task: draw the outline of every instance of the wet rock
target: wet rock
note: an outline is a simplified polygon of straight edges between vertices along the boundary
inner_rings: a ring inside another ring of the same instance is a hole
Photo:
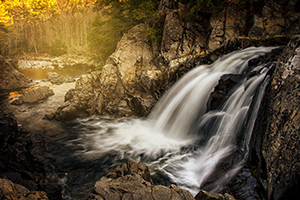
[[[137,115],[138,116],[147,116],[148,112],[149,114],[151,110],[154,106],[156,102],[157,101],[152,98],[149,98],[146,100],[140,97],[131,97],[129,102],[132,109]]]
[[[14,89],[30,87],[32,84],[32,80],[15,69],[8,63],[7,63],[5,59],[0,55],[0,90],[10,90]]]
[[[45,114],[45,116],[43,118],[43,119],[52,120],[55,118],[55,113],[49,113]]]
[[[228,94],[232,88],[238,84],[242,77],[242,75],[234,74],[226,74],[221,77],[218,83],[215,87],[213,92],[211,92],[210,97],[207,103],[207,111],[211,110],[218,109],[217,105],[222,105],[227,99],[228,98]],[[280,47],[273,50],[269,53],[263,56],[249,60],[248,65],[249,65],[249,69],[253,68],[259,65],[262,65],[271,61],[277,62],[277,57],[279,56],[283,49]],[[250,77],[254,74],[249,74],[248,77]]]
[[[91,194],[88,199],[146,199],[153,200],[174,199],[178,199],[193,200],[194,198],[188,191],[181,189],[174,185],[172,185],[169,188],[164,186],[158,185],[154,185],[150,177],[149,170],[145,164],[128,161],[115,168],[112,172],[108,173],[106,176],[101,178],[100,181],[96,182]]]
[[[241,78],[241,75],[229,74],[225,75],[223,75],[220,79],[214,90],[210,95],[210,97],[207,103],[207,111],[217,109],[218,107],[216,106],[220,105],[227,100],[226,96],[227,96],[229,91],[238,83]]]
[[[0,197],[2,200],[21,199],[27,200],[31,199],[42,200],[48,200],[47,194],[45,192],[41,191],[30,191],[25,187],[21,185],[12,183],[10,180],[0,178]]]
[[[264,197],[262,190],[264,189],[260,182],[256,179],[259,177],[254,177],[251,172],[249,168],[245,167],[241,171],[237,176],[233,182],[229,185],[230,191],[236,199],[244,200],[245,199],[260,199]]]
[[[192,200],[196,199],[203,200],[207,199],[234,200],[232,196],[226,193],[224,195],[217,193],[212,193],[204,191],[200,191],[195,198],[191,195],[189,191],[179,188],[173,184],[169,187],[164,186],[160,185],[154,185],[150,177],[150,174],[148,168],[145,164],[140,163],[136,163],[132,161],[128,161],[120,165],[110,172],[104,177],[101,178],[100,181],[96,182],[94,187],[88,199],[138,199],[161,200],[181,200],[179,199],[188,200]]]
[[[52,89],[51,89],[47,86],[43,86],[41,87],[35,88],[31,88],[24,90],[21,92],[21,96],[17,99],[12,102],[12,104],[17,105],[19,105],[25,103],[36,103],[42,100],[44,100],[53,95],[54,95],[54,93]]]
[[[69,121],[73,120],[77,118],[84,118],[89,116],[89,114],[86,110],[81,107],[80,107],[83,103],[87,103],[85,102],[81,103],[81,104],[74,102],[67,101],[56,110],[57,111],[53,113],[49,113],[44,116],[44,119],[51,120],[65,121]]]

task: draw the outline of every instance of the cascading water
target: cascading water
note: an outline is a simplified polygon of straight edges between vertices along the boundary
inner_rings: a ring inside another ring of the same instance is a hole
[[[248,61],[257,57],[264,53],[272,50],[272,48],[253,48],[255,47],[232,53],[220,59],[210,66],[200,66],[190,72],[175,84],[169,92],[160,100],[149,117],[154,125],[154,132],[160,132],[168,137],[179,141],[192,136],[196,134],[195,143],[197,147],[189,154],[179,156],[167,161],[168,164],[161,169],[176,183],[190,190],[195,194],[201,186],[205,184],[216,169],[219,164],[236,150],[243,152],[243,158],[245,158],[254,123],[256,116],[266,83],[269,79],[266,75],[269,69],[259,65],[252,69],[248,69]],[[227,74],[235,74],[243,76],[239,83],[232,92],[220,110],[214,110],[206,113],[208,100],[219,80],[221,76]],[[244,159],[240,159],[238,163],[234,163],[235,166],[211,185],[210,189],[214,191],[221,190],[223,185],[231,179],[242,166]],[[241,131],[244,126],[248,126],[241,135]],[[243,143],[237,148],[237,142]],[[247,72],[253,75],[254,76],[247,76]],[[258,96],[254,99],[258,89]],[[244,137],[242,141],[239,137]]]
[[[156,182],[163,182],[174,183],[181,187],[190,190],[194,195],[203,187],[213,191],[220,190],[239,171],[247,157],[248,145],[262,96],[269,79],[268,72],[270,65],[259,65],[248,67],[248,61],[270,52],[274,48],[266,47],[257,48],[251,47],[222,57],[213,64],[200,66],[189,72],[172,87],[157,104],[148,119],[117,119],[103,118],[95,116],[67,124],[67,132],[77,133],[71,136],[60,136],[66,138],[58,138],[56,142],[64,145],[64,149],[57,150],[57,168],[62,171],[67,168],[75,170],[81,166],[88,168],[96,168],[103,172],[107,172],[116,165],[129,159],[147,164]],[[227,94],[223,102],[217,109],[208,111],[207,104],[211,94],[222,76],[232,74],[237,76],[239,80]],[[71,182],[70,173],[59,176],[66,182]],[[217,173],[214,172],[224,163],[228,165]],[[233,154],[237,154],[236,158],[231,158]]]

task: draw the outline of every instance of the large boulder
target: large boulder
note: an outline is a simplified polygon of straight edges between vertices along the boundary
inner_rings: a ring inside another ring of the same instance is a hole
[[[32,80],[15,69],[7,62],[6,61],[3,56],[0,55],[0,90],[11,90],[21,88],[25,88],[30,86],[31,84],[32,86]]]

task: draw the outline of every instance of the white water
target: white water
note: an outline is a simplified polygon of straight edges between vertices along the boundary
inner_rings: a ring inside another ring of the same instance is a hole
[[[200,66],[191,71],[175,84],[158,103],[147,120],[137,119],[122,119],[116,120],[93,117],[83,120],[77,120],[81,125],[76,130],[82,130],[82,135],[77,139],[69,141],[69,145],[80,144],[83,148],[73,153],[85,160],[94,160],[109,154],[117,155],[118,159],[130,159],[146,163],[149,167],[152,174],[162,173],[168,177],[172,183],[189,190],[195,195],[201,187],[209,183],[211,190],[216,191],[222,188],[242,167],[248,152],[248,145],[262,96],[268,80],[267,71],[264,66],[258,66],[253,69],[248,70],[248,61],[273,50],[265,47],[255,48],[254,47],[232,53],[223,57],[211,65]],[[211,92],[218,83],[221,76],[227,74],[239,74],[243,77],[239,84],[233,90],[221,109],[207,112],[206,106]],[[222,163],[229,164],[228,168],[215,173]],[[239,151],[237,158],[233,160],[229,156]],[[245,73],[251,71],[252,75],[248,77]]]

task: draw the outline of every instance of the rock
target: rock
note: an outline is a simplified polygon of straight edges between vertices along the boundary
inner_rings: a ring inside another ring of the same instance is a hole
[[[212,52],[221,47],[221,46],[224,41],[224,37],[225,31],[224,33],[225,27],[225,10],[223,10],[223,11],[215,13],[213,13],[211,19],[210,18],[210,23],[211,27],[213,27],[211,32],[209,40],[208,49]]]
[[[12,182],[6,179],[1,179],[0,177],[0,198],[3,200],[19,199],[23,199],[25,200],[27,199],[48,200],[47,194],[45,192],[41,191],[29,191],[28,189],[21,185],[12,183]]]
[[[17,99],[12,102],[12,104],[17,105],[19,105],[25,103],[36,103],[42,100],[44,100],[53,95],[54,95],[54,93],[52,89],[51,89],[47,86],[43,86],[41,87],[35,88],[31,88],[24,90],[21,92],[21,96]]]
[[[182,25],[183,25],[177,15],[174,11],[170,11],[170,12],[166,14],[165,22],[164,26],[162,44],[161,42],[162,53],[164,57],[167,61],[170,61],[176,58],[177,56],[178,49],[181,44],[184,28]]]
[[[77,115],[77,108],[74,106],[69,106],[67,107],[63,109],[62,109],[61,113],[61,117],[63,121],[69,121],[75,119]]]
[[[58,74],[55,72],[49,72],[47,75],[47,76],[46,80],[52,83],[53,84],[59,85],[64,83],[67,82],[72,82],[72,79],[68,80],[67,81]]]
[[[74,97],[76,89],[75,91],[75,89],[71,89],[66,93],[65,98],[65,102],[68,101]]]
[[[260,16],[255,14],[254,16],[253,14],[253,25],[250,29],[249,32],[249,36],[252,37],[258,36],[262,36],[262,35],[264,31],[264,21],[263,17]]]
[[[291,40],[284,50],[278,61],[270,87],[267,91],[264,99],[263,110],[265,118],[262,119],[263,124],[261,124],[263,134],[262,145],[262,155],[264,159],[267,176],[267,199],[297,199],[299,196],[298,192],[300,188],[300,154],[299,126],[300,122],[299,102],[300,96],[300,64],[299,60],[300,52],[300,36],[296,35],[291,38]]]
[[[225,29],[225,36],[224,34],[225,40],[227,40],[240,36],[248,34],[249,33],[243,33],[245,29],[247,22],[247,9],[245,6],[241,5],[233,5],[226,8]]]
[[[267,35],[280,35],[284,34],[285,28],[285,20],[283,16],[282,15],[282,7],[279,5],[275,6],[278,8],[274,9],[273,9],[267,5],[265,5],[263,9],[262,13],[264,24],[265,31],[263,32]]]
[[[158,185],[154,185],[150,177],[149,170],[145,164],[128,161],[115,168],[112,172],[108,173],[106,176],[101,178],[100,181],[96,182],[91,194],[88,199],[144,199],[155,200],[174,199],[178,200],[182,199],[189,200],[193,200],[194,198],[188,191],[181,189],[174,185],[172,185],[169,188],[164,186]]]
[[[185,5],[180,3],[176,4],[173,4],[179,7],[171,9],[166,9],[166,12],[162,12],[164,16],[164,22],[162,40],[159,46],[160,52],[159,52],[167,63],[168,63],[175,59],[182,58],[187,56],[200,57],[205,57],[206,53],[205,49],[207,46],[210,29],[209,24],[209,18],[206,14],[202,13],[198,13],[195,17],[195,21],[201,21],[201,23],[196,23],[189,21],[184,20],[181,16],[185,11],[190,9],[189,4]],[[172,4],[165,1],[164,0],[164,4]],[[165,9],[164,7],[160,9]]]
[[[299,6],[299,1],[295,0],[292,0],[287,2],[289,3],[285,6],[284,7],[286,10],[286,15],[283,17],[286,19],[286,23],[287,31],[289,34],[289,35],[293,35],[298,34],[300,33],[300,13],[296,11]]]
[[[29,87],[32,85],[32,80],[15,69],[8,63],[5,61],[4,57],[0,55],[0,90],[10,90]]]
[[[195,199],[198,200],[235,200],[235,198],[230,195],[226,193],[227,194],[223,195],[219,193],[209,192],[202,190],[195,196]]]

